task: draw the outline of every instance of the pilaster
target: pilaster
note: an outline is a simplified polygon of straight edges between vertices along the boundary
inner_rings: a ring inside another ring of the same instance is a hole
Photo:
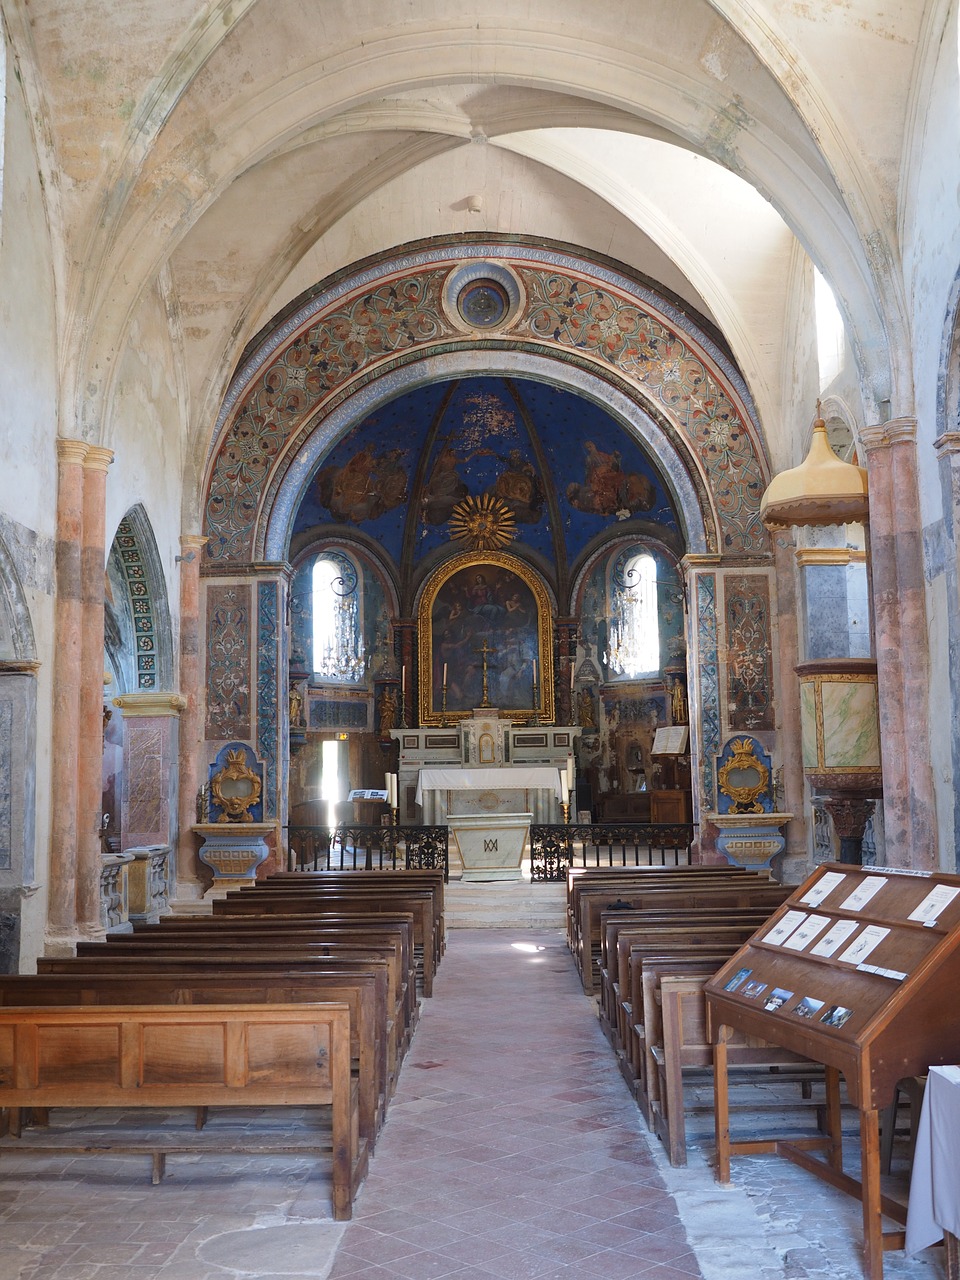
[[[200,566],[202,551],[209,539],[196,535],[183,535],[181,540],[179,599],[180,627],[179,685],[183,704],[179,716],[177,818],[175,875],[175,895],[178,899],[198,900],[203,892],[197,855],[198,841],[191,828],[197,819],[196,796],[205,779],[202,757],[204,708],[202,695],[203,683],[203,668],[200,639]]]

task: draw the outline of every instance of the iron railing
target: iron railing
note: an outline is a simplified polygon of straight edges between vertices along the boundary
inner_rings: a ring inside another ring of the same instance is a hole
[[[678,866],[690,863],[690,849],[698,829],[692,824],[633,823],[627,824],[576,824],[554,825],[532,824],[530,830],[531,876],[533,881],[555,881],[565,879],[568,867],[646,866]]]
[[[341,825],[332,828],[323,826],[289,826],[285,828],[288,870],[294,871],[355,870],[443,869],[445,883],[449,875],[448,826],[407,826]]]

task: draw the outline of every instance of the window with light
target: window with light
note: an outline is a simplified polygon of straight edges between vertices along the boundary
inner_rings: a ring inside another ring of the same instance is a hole
[[[613,674],[627,680],[657,676],[660,671],[660,642],[656,560],[648,552],[638,552],[635,548],[620,553],[612,567],[610,581],[610,613],[609,650],[606,661]]]
[[[361,608],[360,578],[356,567],[347,555],[333,551],[325,551],[314,563],[312,577],[313,665],[315,680],[336,683],[361,683],[365,673]]]

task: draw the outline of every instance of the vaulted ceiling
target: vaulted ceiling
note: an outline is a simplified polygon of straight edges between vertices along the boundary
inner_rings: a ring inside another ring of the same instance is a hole
[[[8,38],[31,114],[54,242],[58,340],[65,395],[87,430],[108,431],[121,361],[159,298],[174,352],[179,420],[170,423],[198,499],[213,425],[232,371],[249,339],[304,290],[364,257],[428,236],[495,232],[549,238],[617,259],[684,300],[721,328],[751,390],[775,465],[791,461],[805,387],[785,389],[798,320],[791,299],[816,264],[834,287],[857,358],[865,402],[890,399],[896,413],[910,410],[910,379],[901,361],[906,318],[900,289],[897,174],[912,141],[911,103],[933,4],[821,0],[612,0],[586,7],[574,0],[235,0],[112,0],[1,0]]]

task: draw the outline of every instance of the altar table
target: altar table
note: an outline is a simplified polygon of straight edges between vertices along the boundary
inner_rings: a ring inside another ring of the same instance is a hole
[[[564,770],[548,766],[515,766],[470,768],[448,767],[430,767],[419,770],[415,801],[420,805],[424,825],[446,824],[448,813],[477,813],[484,814],[531,812],[536,823],[560,822],[560,803],[563,797]]]

